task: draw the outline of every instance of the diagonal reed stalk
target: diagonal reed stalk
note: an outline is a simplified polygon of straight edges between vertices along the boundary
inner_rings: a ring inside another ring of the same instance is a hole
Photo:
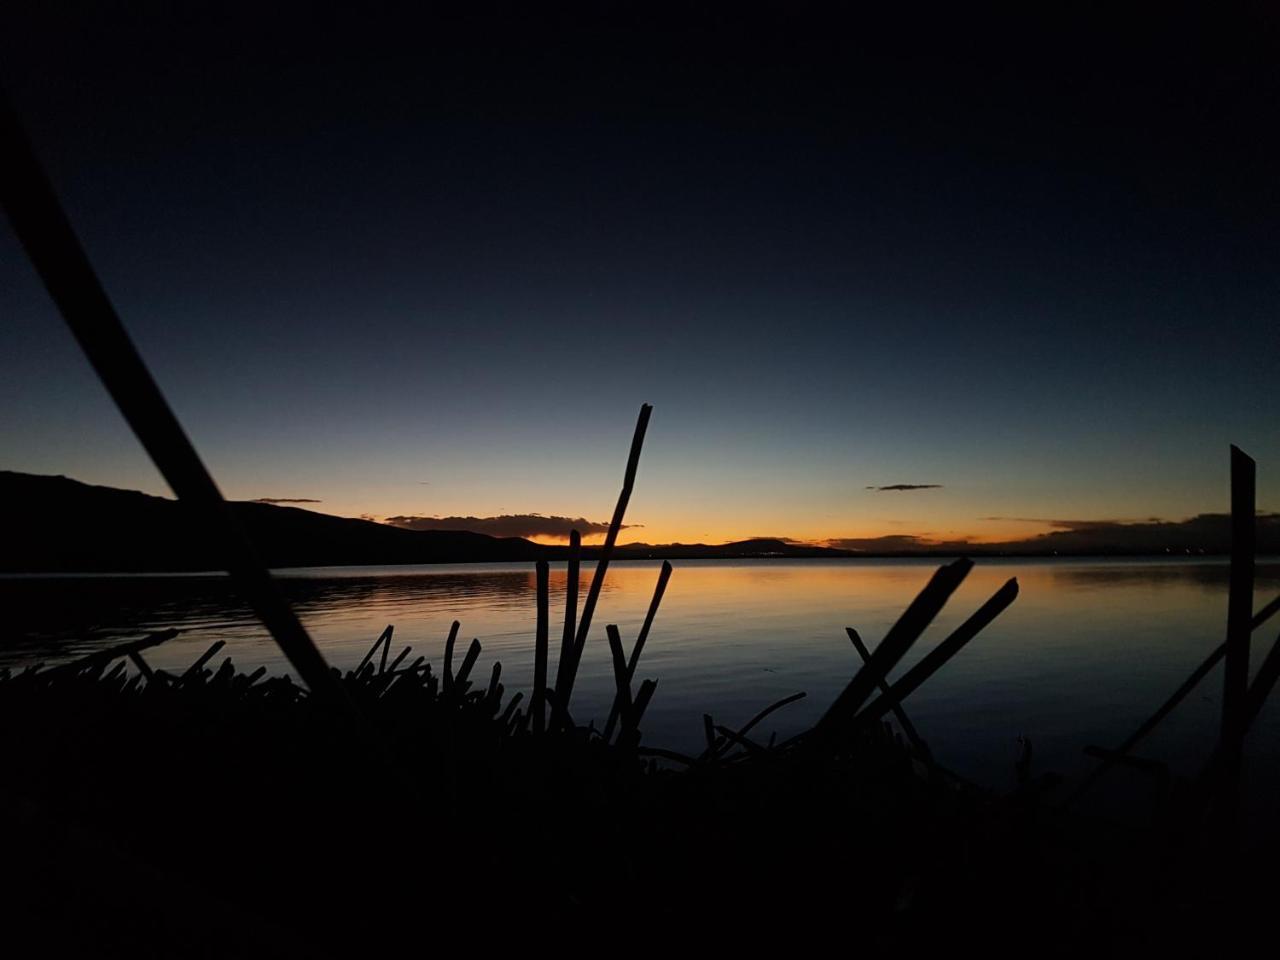
[[[1108,752],[1106,756],[1062,803],[1063,810],[1073,806],[1114,766],[1121,761],[1180,704],[1225,656],[1227,645],[1220,643],[1161,706],[1149,717],[1117,748]],[[1264,689],[1257,685],[1264,676],[1264,669],[1275,654],[1275,648],[1259,670],[1249,694],[1249,718],[1251,723],[1267,694],[1261,693],[1261,700],[1256,700],[1257,693]],[[1251,630],[1256,630],[1268,621],[1280,608],[1280,597],[1276,597],[1256,613],[1250,623]],[[1273,669],[1280,669],[1279,663]]]
[[[539,560],[536,564],[536,615],[534,683],[529,710],[532,716],[532,730],[535,735],[542,735],[545,724],[545,712],[544,707],[546,695],[548,660],[549,626],[549,567],[547,561]]]
[[[913,746],[922,757],[927,760],[930,755],[927,745],[919,735],[900,703],[894,701],[891,708],[899,724]],[[857,631],[851,627],[847,627],[846,632],[864,664],[870,663],[871,655]],[[889,695],[889,690],[887,678],[882,678],[878,686],[882,694]]]
[[[43,681],[51,676],[61,674],[74,674],[93,665],[103,665],[121,656],[127,656],[137,662],[141,660],[140,652],[165,642],[177,636],[179,631],[175,629],[169,629],[150,634],[140,639],[111,647],[88,655],[79,659],[43,670],[39,670],[31,674]],[[139,667],[141,672],[146,673],[147,669]]]
[[[669,561],[663,561],[650,605],[628,662],[628,677],[633,677],[641,654],[662,600],[672,572],[672,567]]]
[[[754,750],[764,749],[752,741],[746,740],[746,735],[760,723],[774,712],[805,697],[805,692],[798,692],[775,702],[759,712],[740,729],[735,732],[720,725],[714,725],[709,715],[703,716],[708,749],[702,756],[702,760],[716,760],[728,745],[728,741],[736,742]],[[716,731],[721,731],[724,736],[716,737]]]
[[[465,696],[469,684],[469,676],[481,652],[482,648],[478,640],[473,638],[461,665],[454,679],[454,689],[459,697]]]
[[[556,679],[554,689],[558,692],[566,688],[565,681],[571,660],[576,630],[579,590],[579,581],[581,554],[581,537],[579,531],[573,528],[570,532],[569,549],[569,556],[567,564],[565,609],[562,642],[558,659]],[[559,728],[565,720],[563,714],[568,707],[557,697],[553,698],[552,721],[552,728]]]
[[[634,677],[638,662],[665,592],[672,570],[670,561],[663,561],[653,596],[637,639],[626,665],[626,679],[628,690]],[[606,723],[603,736],[607,743],[610,739],[619,715],[617,702],[615,703]]]
[[[314,696],[330,701],[355,721],[359,719],[344,687],[330,672],[324,658],[271,577],[180,424],[122,324],[37,159],[8,100],[0,94],[0,197],[14,230],[63,317],[109,394],[178,499],[183,502],[217,551],[237,590],[248,602]]]
[[[213,643],[181,676],[177,682],[179,686],[190,682],[195,678],[199,677],[203,668],[225,645],[225,641],[219,640]]]
[[[867,663],[855,675],[814,728],[815,739],[827,745],[851,731],[858,711],[870,695],[929,625],[973,566],[972,561],[962,558],[940,568],[886,634]]]
[[[369,663],[380,648],[385,645],[389,645],[394,629],[394,625],[388,624],[384,630],[375,641],[369,650],[354,671],[358,675],[368,662]]]
[[[1258,715],[1280,676],[1280,635],[1276,640],[1260,666],[1249,689],[1248,693],[1245,722],[1246,733]]]
[[[647,679],[642,682],[629,710],[623,715],[621,728],[618,735],[617,746],[627,749],[634,749],[639,740],[639,725],[656,688],[657,682],[651,679]]]
[[[455,645],[461,622],[454,620],[451,625],[446,641],[442,670],[441,692],[446,695],[451,694],[454,683],[454,676],[452,664]]]
[[[1256,712],[1260,710],[1280,668],[1269,653],[1253,685],[1249,687],[1248,662],[1251,632],[1280,608],[1280,601],[1274,601],[1252,614],[1256,541],[1256,463],[1232,444],[1230,465],[1231,531],[1231,558],[1226,639],[1193,673],[1164,705],[1119,748],[1108,756],[1062,805],[1070,806],[1108,770],[1127,756],[1130,749],[1162,720],[1212,668],[1220,658],[1225,660],[1221,731],[1219,741],[1188,793],[1184,806],[1196,820],[1208,812],[1217,843],[1223,851],[1233,850],[1238,842],[1239,816],[1239,792],[1243,739]]]
[[[556,694],[563,710],[567,711],[581,658],[611,557],[633,489],[640,456],[652,408],[647,402],[641,406],[629,454],[622,488],[604,543],[600,550],[588,593],[583,605],[581,617],[565,670],[558,680]]]
[[[620,634],[617,625],[609,624],[606,629],[612,660],[616,691],[610,716],[610,721],[602,735],[604,742],[608,743],[612,733],[612,727],[614,716],[627,714],[631,708],[630,677]]]
[[[889,688],[888,692],[879,697],[857,716],[858,724],[869,723],[881,718],[926,681],[952,657],[1008,607],[1017,597],[1019,590],[1016,578],[1011,578],[982,606]]]
[[[1256,463],[1246,454],[1232,444],[1230,452],[1231,558],[1220,745],[1221,762],[1217,771],[1217,827],[1225,844],[1234,846],[1237,830],[1242,747],[1247,724],[1249,664],[1256,539]]]

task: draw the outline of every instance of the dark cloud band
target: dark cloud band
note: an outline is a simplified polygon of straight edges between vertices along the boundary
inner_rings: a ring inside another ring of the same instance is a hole
[[[944,485],[938,484],[894,484],[881,486],[869,485],[865,489],[879,492],[892,491],[905,491],[935,489],[940,489]]]
[[[584,536],[608,532],[608,523],[591,521],[581,518],[529,514],[489,517],[444,517],[396,516],[386,518],[386,523],[407,529],[420,530],[468,531],[498,537],[549,537],[567,540],[571,530],[577,529]],[[639,525],[624,525],[625,530]]]
[[[1132,522],[1108,520],[1036,520],[1054,527],[1051,531],[1020,539],[1000,542],[975,542],[968,540],[943,540],[920,536],[892,535],[870,538],[834,538],[823,541],[824,546],[871,553],[916,552],[954,552],[1036,554],[1091,554],[1120,553],[1131,554],[1198,553],[1225,553],[1230,551],[1230,515],[1214,513],[1197,515],[1180,521],[1151,520]],[[1260,512],[1256,516],[1258,554],[1280,551],[1280,513]]]

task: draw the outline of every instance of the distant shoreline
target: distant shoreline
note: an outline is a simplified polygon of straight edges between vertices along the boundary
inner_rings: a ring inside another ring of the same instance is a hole
[[[200,572],[225,568],[185,503],[136,492],[85,484],[68,478],[0,471],[0,500],[8,505],[0,571],[14,574]],[[922,543],[900,538],[878,538],[821,546],[780,538],[759,537],[728,543],[627,544],[616,547],[611,557],[616,562],[647,560],[941,560],[963,556],[976,559],[1123,558],[1205,559],[1227,555],[1231,543],[1228,516],[1203,514],[1178,523],[1110,524],[1089,533],[1065,529],[1021,542],[978,544],[960,542]],[[271,569],[347,566],[447,565],[568,560],[571,547],[458,530],[413,530],[360,519],[344,518],[292,507],[250,502],[231,502],[229,511],[247,534],[263,564]],[[1280,513],[1259,513],[1257,555],[1280,554]],[[601,556],[601,545],[582,546],[581,559],[591,562]]]
[[[731,562],[762,563],[821,560],[834,563],[869,561],[945,561],[958,558],[961,554],[886,554],[850,556],[784,556],[704,556],[675,558],[661,555],[612,557],[610,563],[643,563],[674,559],[684,562]],[[228,577],[227,571],[216,569],[98,569],[74,570],[0,570],[0,580],[107,578],[133,579],[158,578],[191,578]],[[1192,563],[1206,561],[1225,564],[1229,559],[1228,554],[1209,554],[965,554],[971,558],[992,561],[1132,561]],[[275,566],[270,571],[277,574],[303,570],[377,570],[381,568],[510,566],[531,564],[536,561],[522,558],[509,560],[486,560],[302,564]],[[1280,564],[1280,554],[1263,554],[1256,557],[1258,565]],[[583,561],[592,565],[598,558],[584,552]],[[564,558],[546,558],[553,562],[564,562]]]

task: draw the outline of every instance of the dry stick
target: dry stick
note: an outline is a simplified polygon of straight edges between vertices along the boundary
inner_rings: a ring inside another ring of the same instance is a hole
[[[1103,760],[1062,804],[1064,809],[1073,805],[1106,773],[1121,760],[1165,718],[1203,679],[1225,654],[1226,648],[1224,643],[1211,653],[1170,697],[1119,747],[1114,750]]]
[[[653,596],[645,618],[628,662],[628,673],[629,679],[633,677],[642,651],[662,600],[672,572],[672,567],[668,560],[663,562]]]
[[[889,692],[874,701],[856,717],[859,724],[880,719],[895,704],[901,703],[1009,606],[1018,595],[1019,589],[1016,578],[1010,578],[989,600],[889,688]]]
[[[558,691],[564,688],[564,681],[571,659],[576,630],[581,550],[581,536],[574,528],[570,533],[569,557],[567,567],[566,593],[564,623],[561,648],[558,660],[555,688]],[[560,727],[563,718],[559,716],[559,708],[553,704],[552,717],[552,729]],[[556,703],[561,703],[557,697]]]
[[[721,725],[716,725],[715,730],[732,742],[743,747],[746,752],[753,754],[761,754],[765,752],[765,748],[744,736],[741,732],[735,731]],[[727,758],[731,760],[737,759],[738,755]]]
[[[529,710],[532,715],[532,728],[534,735],[543,735],[545,723],[545,700],[548,664],[549,626],[549,567],[547,561],[539,560],[536,564],[536,624],[534,670],[534,685]]]
[[[390,665],[385,672],[393,674],[399,665],[408,655],[411,651],[411,646],[406,646],[397,657]],[[385,652],[383,660],[385,666]]]
[[[1222,755],[1218,775],[1218,824],[1223,844],[1234,845],[1237,828],[1242,741],[1247,727],[1248,669],[1254,575],[1256,518],[1255,509],[1256,464],[1234,444],[1231,448],[1231,560],[1220,751]]]
[[[805,692],[798,692],[773,703],[759,712],[745,725],[737,732],[740,736],[744,736],[756,726],[774,712],[805,697]]]
[[[630,710],[631,706],[630,685],[630,676],[620,635],[617,625],[609,624],[606,628],[612,659],[616,690],[609,721],[602,736],[605,743],[609,742],[615,717]]]
[[[1251,629],[1256,629],[1280,609],[1280,596],[1277,596],[1256,613],[1251,621]]]
[[[502,687],[500,682],[501,670],[501,663],[496,661],[492,667],[490,680],[486,694],[485,701],[488,705],[491,712],[496,712],[497,706],[500,701]]]
[[[836,737],[849,731],[858,711],[879,683],[897,663],[937,614],[971,569],[972,561],[962,558],[938,569],[929,582],[890,629],[876,649],[871,658],[852,679],[812,731],[818,740],[829,743]]]
[[[452,662],[455,643],[460,627],[460,622],[456,620],[452,622],[446,642],[443,664],[441,693],[446,695],[452,691],[454,680],[452,668]]]
[[[639,725],[656,688],[656,680],[646,679],[641,684],[630,709],[623,718],[623,724],[618,736],[618,746],[634,746],[639,737]]]
[[[1280,676],[1280,636],[1278,636],[1259,668],[1249,689],[1248,693],[1245,723],[1247,732],[1261,710],[1272,689]]]
[[[457,674],[454,679],[454,688],[459,691],[459,696],[462,696],[464,686],[468,681],[469,675],[481,652],[481,645],[477,639],[473,639],[466,654]]]
[[[1279,636],[1262,663],[1247,693],[1244,722],[1246,734],[1256,718],[1280,675],[1280,638]],[[1202,812],[1204,804],[1212,800],[1212,788],[1223,772],[1225,761],[1223,745],[1219,743],[1215,748],[1195,784],[1189,807],[1198,814]]]
[[[156,646],[177,636],[179,631],[174,629],[170,629],[150,634],[142,638],[95,652],[79,659],[43,670],[38,669],[30,671],[30,675],[41,680],[54,675],[66,673],[75,673],[93,664],[104,664],[122,656],[131,656],[140,651]]]
[[[142,675],[150,682],[154,677],[154,673],[148,664],[136,650],[131,650],[128,654],[129,658]]]
[[[926,743],[921,738],[899,703],[895,701],[891,708],[899,724],[915,748],[926,761],[930,759],[930,753]],[[855,648],[863,661],[864,665],[870,661],[871,655],[856,630],[851,627],[847,627],[846,632]],[[879,684],[879,688],[883,694],[889,694],[887,679],[882,678]]]
[[[181,676],[178,681],[179,686],[198,676],[206,663],[225,645],[225,641],[219,640],[213,643]]]
[[[343,686],[331,675],[321,654],[268,573],[172,411],[120,321],[73,230],[7,100],[0,95],[0,197],[15,232],[60,311],[113,400],[179,500],[188,505],[202,530],[217,546],[217,553],[235,584],[313,693],[340,706],[354,718],[357,714]]]
[[[1119,761],[1125,757],[1141,741],[1154,730],[1165,717],[1175,709],[1225,655],[1226,647],[1225,642],[1215,648],[1172,695],[1117,748],[1091,772],[1062,804],[1063,809],[1071,807]],[[1280,596],[1255,613],[1251,623],[1251,629],[1256,629],[1265,623],[1280,607]],[[1253,703],[1253,688],[1251,688],[1249,702]],[[1257,713],[1251,711],[1250,720]],[[1258,677],[1263,677],[1261,668]],[[1253,686],[1257,689],[1257,678]]]
[[[499,722],[504,728],[508,725],[520,702],[523,697],[523,692],[517,691],[508,702],[508,704],[501,717]]]
[[[563,709],[567,711],[577,671],[608,566],[633,488],[644,438],[652,408],[649,404],[642,404],[634,433],[624,477],[623,486],[604,543],[601,548],[583,609],[567,667],[557,686],[557,695]]]
[[[353,672],[358,676],[360,672],[371,660],[382,644],[389,644],[393,631],[393,625],[389,624],[379,636],[356,668]]]
[[[738,738],[744,738],[751,730],[775,711],[806,697],[805,692],[798,692],[782,699],[770,705],[758,713],[746,724],[733,735]],[[722,743],[714,738],[714,730],[723,728],[712,726],[710,715],[704,715],[704,723],[710,745],[710,754],[713,758],[721,752]]]
[[[653,596],[640,631],[627,664],[627,678],[628,688],[634,677],[638,662],[662,599],[672,571],[671,563],[663,561]],[[608,718],[604,733],[604,740],[609,740],[618,717],[616,703]]]

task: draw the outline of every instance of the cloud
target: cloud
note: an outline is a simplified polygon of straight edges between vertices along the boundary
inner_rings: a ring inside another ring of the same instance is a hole
[[[398,516],[385,518],[387,524],[412,530],[468,531],[498,537],[547,537],[567,540],[572,529],[585,536],[606,533],[610,524],[578,518],[525,514],[488,517],[442,517]],[[623,529],[631,529],[641,525],[623,525]]]
[[[881,486],[868,485],[865,489],[879,492],[892,491],[904,491],[934,489],[940,489],[944,485],[938,484],[906,484],[901,483]]]
[[[1106,554],[1225,553],[1230,549],[1230,515],[1221,513],[1198,514],[1180,521],[1167,521],[1156,518],[1140,521],[1077,519],[983,518],[989,520],[1017,520],[1048,524],[1051,531],[1019,539],[997,542],[975,542],[965,539],[947,541],[923,536],[891,535],[869,538],[832,538],[823,542],[825,546],[868,553],[949,552],[1032,554]],[[1280,552],[1280,513],[1260,512],[1257,516],[1257,552],[1261,554]]]
[[[277,505],[282,504],[297,504],[301,503],[310,504],[315,504],[323,502],[323,500],[306,498],[257,498],[248,502]]]
[[[1045,525],[1058,530],[1074,530],[1093,529],[1105,526],[1120,526],[1136,524],[1144,521],[1106,519],[1102,520],[1081,520],[1017,517],[990,516],[978,518],[983,521],[1002,522],[1032,523]],[[1146,523],[1155,524],[1163,522],[1159,517],[1146,518]]]
[[[822,545],[831,548],[864,552],[893,552],[913,550],[932,549],[935,542],[918,536],[908,535],[885,535],[885,536],[866,538],[833,538],[822,541]]]

